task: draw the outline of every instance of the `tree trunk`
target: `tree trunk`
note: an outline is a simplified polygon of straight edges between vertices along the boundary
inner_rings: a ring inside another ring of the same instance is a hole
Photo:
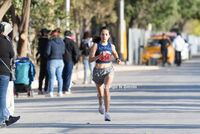
[[[90,10],[89,16],[85,19],[84,23],[85,27],[85,28],[83,32],[90,31],[90,23],[93,16],[93,15]]]
[[[82,27],[78,27],[75,29],[76,37],[76,42],[79,48],[80,45],[81,39],[81,37]],[[79,12],[75,10],[74,11],[74,21],[79,24],[82,24],[83,20],[80,16]]]
[[[12,0],[5,0],[3,4],[0,9],[0,21],[1,21],[3,17],[12,4]]]
[[[11,38],[15,47],[15,54],[17,54],[16,51],[17,53],[16,47],[17,49],[17,41],[16,39],[15,41],[18,30],[19,21],[19,17],[15,15],[15,8],[13,4],[11,7],[11,17],[13,25],[13,29],[11,33]]]
[[[131,19],[129,25],[130,28],[138,28],[138,24],[137,19],[136,17],[131,17]]]
[[[179,27],[181,31],[184,31],[184,28],[188,20],[189,19],[185,18],[182,23],[181,23]]]
[[[19,22],[19,20],[18,16],[15,15],[15,8],[13,4],[11,7],[11,17],[13,25],[13,29],[11,37],[14,42],[14,40],[17,34]]]
[[[26,55],[28,40],[28,30],[29,22],[30,12],[30,8],[31,0],[24,0],[23,5],[22,15],[22,19],[19,26],[19,40],[17,50],[19,58],[20,57],[25,57],[28,55]]]
[[[82,27],[80,32],[81,32],[80,36],[81,34],[80,39],[84,38],[83,37],[85,32],[90,32],[91,31],[90,26],[91,18],[90,17],[86,19],[83,19],[82,23]]]

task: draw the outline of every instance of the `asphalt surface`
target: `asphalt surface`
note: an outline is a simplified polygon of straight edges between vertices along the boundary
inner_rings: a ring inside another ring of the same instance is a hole
[[[80,83],[84,82],[81,78],[73,82],[77,83],[72,88],[72,94],[61,97],[47,98],[43,95],[36,95],[32,98],[26,96],[26,94],[22,94],[17,98],[15,98],[15,116],[21,115],[21,119],[16,123],[4,129],[0,129],[0,134],[41,134],[74,133],[78,134],[83,133],[115,133],[148,134],[200,134],[200,54],[194,55],[193,59],[188,61],[183,61],[182,66],[178,67],[174,65],[165,67],[129,66],[122,65],[120,66],[114,65],[115,69],[115,77],[110,90],[111,98],[110,112],[111,122],[104,121],[104,115],[98,114],[98,101],[96,96],[97,92],[95,86],[91,84],[84,85]],[[55,88],[55,96],[56,94],[57,87]]]

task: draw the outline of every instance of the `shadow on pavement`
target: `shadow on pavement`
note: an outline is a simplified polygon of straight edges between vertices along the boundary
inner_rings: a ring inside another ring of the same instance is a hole
[[[101,129],[99,128],[108,129],[139,129],[137,128],[142,129],[148,128],[157,129],[199,129],[200,127],[200,125],[198,124],[78,124],[72,123],[74,124],[66,123],[39,123],[41,124],[33,123],[25,123],[27,124],[20,123],[22,124],[17,124],[11,127],[14,128],[37,128],[35,127],[42,128],[65,128],[67,129],[62,132],[69,132],[74,130],[72,129],[84,129],[82,128],[89,129]]]

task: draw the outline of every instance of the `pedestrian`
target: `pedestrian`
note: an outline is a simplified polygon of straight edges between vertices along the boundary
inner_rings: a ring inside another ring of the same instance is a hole
[[[12,78],[12,75],[10,75],[10,79],[7,90],[6,97],[6,107],[4,116],[5,118],[5,122],[7,126],[8,126],[14,123],[20,119],[20,116],[15,117],[13,116],[14,114],[14,108],[15,110],[14,103],[14,93],[13,95],[14,89],[14,82],[15,78]],[[11,39],[8,35],[13,29],[12,28],[10,24],[6,22],[2,22],[0,23],[4,25],[4,35],[9,42],[9,44],[13,50],[14,51],[12,52],[16,52],[14,50],[15,49]],[[15,53],[14,53],[13,59],[12,57],[10,60],[10,71],[12,71],[12,73],[15,69]]]
[[[182,38],[180,32],[179,33],[178,31],[177,36],[173,41],[172,45],[175,50],[175,62],[177,65],[178,66],[182,65],[181,64],[182,59],[181,58],[181,51],[183,50],[185,43],[184,39]]]
[[[64,94],[70,94],[71,92],[71,86],[72,80],[71,78],[74,65],[78,62],[79,58],[79,50],[77,44],[71,39],[71,35],[72,35],[71,31],[66,30],[64,34],[65,52],[63,56],[64,63],[63,76],[63,90],[62,90]]]
[[[84,36],[81,42],[80,49],[81,51],[82,49],[81,55],[82,53],[82,59],[84,67],[84,79],[83,84],[87,84],[88,83],[87,80],[87,75],[88,66],[89,64],[90,73],[91,71],[90,76],[90,84],[93,84],[94,83],[92,79],[93,77],[93,71],[94,65],[95,63],[93,62],[89,63],[89,55],[91,48],[92,47],[94,43],[92,42],[92,38],[89,32],[85,32],[84,35]]]
[[[0,51],[1,49],[0,56],[0,128],[2,128],[6,127],[5,121],[4,118],[4,114],[6,107],[6,95],[9,82],[10,78],[10,59],[14,57],[14,52],[10,44],[10,43],[4,35],[5,28],[3,24],[0,23]]]
[[[114,76],[114,69],[110,62],[112,53],[119,65],[121,62],[117,53],[114,45],[108,42],[108,40],[110,37],[110,29],[107,27],[102,27],[100,30],[99,36],[97,36],[93,38],[93,42],[95,43],[92,48],[89,57],[89,61],[90,63],[95,61],[96,63],[93,72],[93,79],[96,85],[97,90],[98,92],[97,96],[99,101],[99,110],[100,114],[104,114],[104,111],[105,113],[105,121],[111,121],[111,119],[108,113],[109,112],[110,98],[110,94],[109,89],[112,83]],[[103,99],[103,95],[104,97],[105,111],[104,110]],[[103,85],[104,83],[104,87]]]
[[[161,45],[161,50],[163,65],[163,67],[166,66],[167,59],[168,53],[168,49],[167,48],[170,44],[170,43],[165,34],[166,33],[163,33],[161,41],[160,39],[159,42]]]
[[[45,97],[54,97],[53,91],[54,89],[54,76],[56,75],[58,83],[58,92],[57,96],[63,96],[62,91],[63,83],[62,74],[64,65],[63,60],[63,55],[65,51],[65,45],[62,38],[59,37],[60,33],[61,33],[61,29],[59,27],[51,32],[51,36],[49,41],[48,42],[46,47],[45,54],[46,55],[48,60],[47,63],[47,67],[49,78],[49,93],[45,95],[47,96]]]
[[[45,28],[41,30],[41,36],[39,37],[38,48],[38,54],[40,54],[40,65],[39,80],[38,94],[40,95],[41,94],[47,94],[48,92],[47,93],[48,89],[48,81],[49,77],[48,79],[47,64],[47,57],[45,57],[45,50],[48,40],[48,32],[49,34],[50,30],[48,30]],[[44,93],[42,90],[43,81],[45,78],[45,82]]]

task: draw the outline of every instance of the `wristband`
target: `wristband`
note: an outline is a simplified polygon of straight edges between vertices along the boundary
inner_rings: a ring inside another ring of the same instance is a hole
[[[119,58],[116,58],[117,61]]]

